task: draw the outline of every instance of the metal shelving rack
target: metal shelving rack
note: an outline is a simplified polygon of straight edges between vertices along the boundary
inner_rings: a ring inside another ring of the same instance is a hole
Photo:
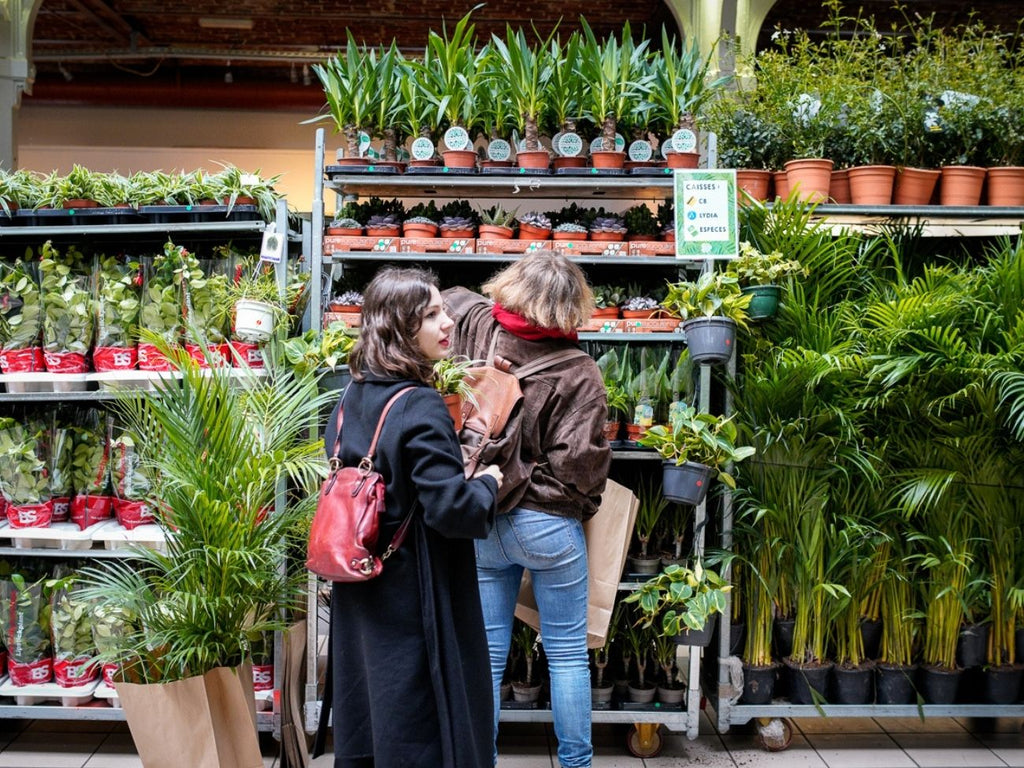
[[[259,240],[268,225],[262,220],[103,224],[57,224],[53,226],[0,226],[0,259],[6,246],[37,245],[49,238],[61,242],[122,243],[161,242],[174,237],[191,242],[223,240],[225,236]],[[0,703],[0,719],[88,720],[93,721],[124,721],[124,710],[112,707],[68,707],[44,704],[22,706]],[[54,392],[0,393],[0,404],[35,404],[66,402],[103,404],[115,398],[116,394],[103,391],[81,391],[77,392]],[[83,550],[39,548],[0,547],[0,556],[9,558],[30,557],[101,559],[126,558],[132,555],[126,550]],[[286,232],[289,243],[310,243],[307,227],[300,233],[288,230],[287,200],[281,199],[278,203],[275,225],[278,232]],[[260,731],[271,732],[278,738],[280,733],[280,712],[257,712],[257,726]],[[275,641],[275,680],[280,682],[281,639]],[[283,259],[276,269],[279,281],[283,286],[286,266]]]
[[[323,284],[325,266],[349,262],[474,263],[504,264],[517,258],[517,254],[462,254],[371,252],[324,253],[322,237],[325,225],[324,190],[335,192],[342,200],[354,200],[359,194],[416,198],[465,198],[525,201],[560,199],[567,203],[578,199],[651,201],[664,199],[673,193],[673,177],[669,174],[654,176],[546,176],[512,175],[448,176],[443,174],[408,176],[332,173],[326,178],[324,132],[320,129],[316,134],[313,205],[311,227],[314,236],[310,254],[313,285]],[[680,667],[686,671],[687,689],[685,706],[629,705],[624,709],[592,711],[593,722],[635,725],[641,745],[649,745],[659,738],[657,731],[659,724],[694,739],[698,736],[702,648],[680,650]],[[652,268],[679,274],[680,270],[701,268],[703,262],[689,262],[670,257],[642,256],[579,256],[572,260],[584,266]],[[306,729],[312,731],[316,726],[320,705],[316,691],[318,639],[317,620],[308,624],[307,651]],[[686,337],[680,333],[580,333],[581,341],[645,343],[684,343]],[[501,722],[535,722],[552,721],[551,709],[501,709]],[[653,451],[622,450],[613,452],[614,461],[650,461],[659,458]],[[704,502],[696,508],[694,524],[697,554],[702,553],[706,511]],[[711,373],[709,366],[701,366],[701,408],[709,408]],[[311,575],[307,603],[309,617],[317,617],[319,583]],[[318,324],[322,318],[325,290],[314,293],[310,300],[312,322]],[[623,581],[619,590],[629,592],[637,586],[635,582]]]

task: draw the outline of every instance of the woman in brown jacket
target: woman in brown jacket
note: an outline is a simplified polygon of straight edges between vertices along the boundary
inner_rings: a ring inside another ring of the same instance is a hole
[[[588,570],[582,523],[596,512],[607,478],[612,453],[601,431],[607,418],[606,395],[600,372],[592,359],[580,356],[526,376],[520,383],[523,392],[521,461],[528,479],[518,488],[502,488],[506,493],[489,538],[475,542],[479,586],[491,660],[496,735],[500,686],[509,649],[515,604],[524,568],[529,569],[540,616],[542,641],[550,672],[552,708],[560,763],[563,768],[589,768],[592,759],[590,686],[587,647]],[[494,333],[498,335],[493,352],[510,363],[513,370],[554,351],[577,347],[576,328],[584,323],[593,309],[593,294],[582,271],[566,257],[543,250],[524,257],[493,277],[483,288],[489,299],[458,287],[445,292],[446,309],[455,322],[453,352],[486,360]]]

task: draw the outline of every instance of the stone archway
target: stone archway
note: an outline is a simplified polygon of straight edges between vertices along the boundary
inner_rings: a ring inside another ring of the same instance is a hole
[[[0,0],[0,167],[11,171],[17,167],[16,117],[23,91],[30,92],[34,73],[31,64],[31,31],[37,11],[43,0]]]
[[[711,53],[715,43],[725,34],[734,41],[733,45],[721,47],[718,52],[719,71],[726,73],[735,71],[735,59],[752,55],[755,51],[760,30],[770,10],[778,0],[664,0],[686,36],[696,35],[705,54]]]

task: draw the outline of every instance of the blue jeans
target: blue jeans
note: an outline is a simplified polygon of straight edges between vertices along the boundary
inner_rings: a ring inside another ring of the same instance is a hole
[[[542,643],[549,667],[554,728],[558,743],[558,758],[562,768],[590,768],[592,759],[591,724],[591,699],[587,641],[588,568],[582,524],[578,521],[524,508],[516,508],[507,514],[498,516],[488,539],[475,541],[480,595],[490,654],[495,712],[495,736],[498,724],[500,688],[508,655],[516,601],[524,568],[529,570],[540,616]]]

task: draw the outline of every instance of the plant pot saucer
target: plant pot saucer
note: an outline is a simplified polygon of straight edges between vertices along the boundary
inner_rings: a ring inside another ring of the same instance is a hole
[[[406,168],[405,175],[477,175],[478,172],[476,168],[465,168],[449,167],[441,165],[433,166],[411,166]]]
[[[576,168],[571,167],[557,169],[556,175],[569,176],[618,176],[625,175],[626,172],[620,168],[592,168],[594,167]]]
[[[531,168],[509,167],[495,167],[491,168],[481,168],[480,173],[484,175],[499,175],[503,176],[516,175],[550,175],[552,171],[548,168]]]
[[[325,174],[333,180],[335,175],[355,175],[353,174],[368,175],[395,174],[400,171],[397,167],[389,165],[329,165],[325,167]]]

